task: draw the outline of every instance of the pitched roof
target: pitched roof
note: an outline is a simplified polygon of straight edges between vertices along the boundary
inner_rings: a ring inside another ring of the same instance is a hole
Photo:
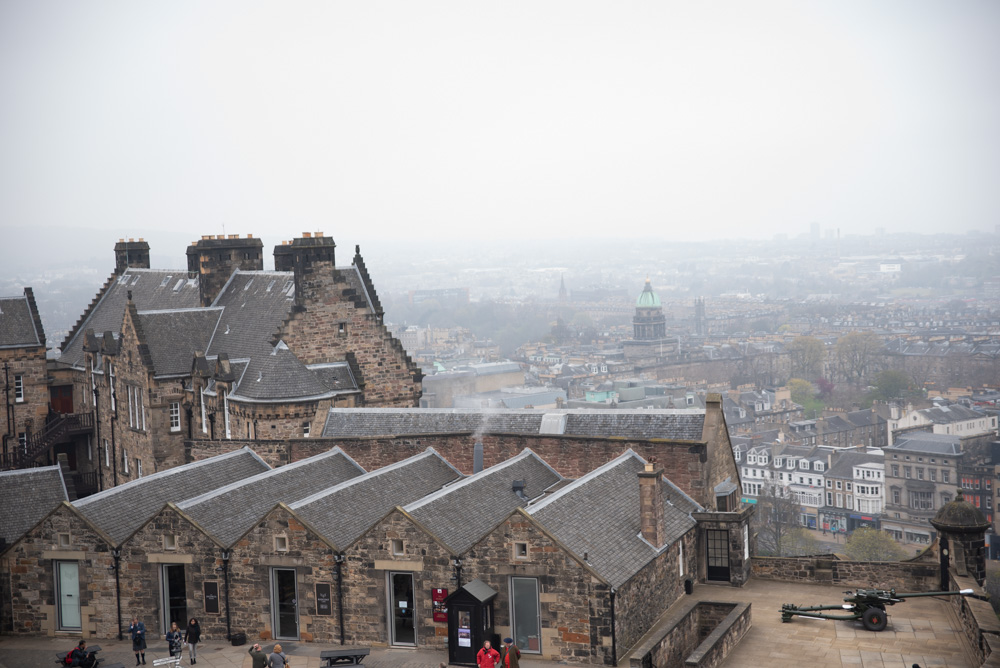
[[[45,337],[30,288],[25,288],[25,295],[13,297],[0,297],[0,348],[32,347],[45,345]]]
[[[619,586],[627,581],[660,552],[641,537],[638,473],[643,470],[645,461],[630,450],[526,509],[542,526],[579,557],[587,556],[587,563],[613,586]],[[697,524],[690,514],[699,507],[671,483],[667,485],[664,496],[665,546],[671,545]]]
[[[287,347],[283,342],[279,342],[269,353],[256,355],[249,361],[237,387],[233,391],[231,398],[236,401],[242,400],[259,401],[284,401],[305,398],[317,398],[330,394],[330,390],[323,384],[318,376],[304,365]]]
[[[192,359],[196,351],[204,351],[222,313],[222,309],[214,308],[195,308],[160,311],[140,311],[138,315],[153,364],[155,376],[190,375]]]
[[[187,309],[199,306],[200,299],[197,279],[188,279],[185,270],[160,270],[129,268],[122,274],[111,278],[107,287],[95,300],[94,304],[88,309],[63,343],[60,362],[79,367],[83,365],[83,342],[85,330],[91,329],[98,334],[107,331],[120,332],[129,291],[137,308],[143,310]]]
[[[445,485],[461,478],[462,474],[432,449],[428,448],[425,452],[346,481],[291,504],[293,510],[332,543],[342,549],[350,545],[395,506],[402,506],[440,489]]]
[[[447,545],[456,553],[462,553],[490,531],[511,512],[543,494],[546,490],[562,480],[561,476],[527,447],[521,454],[442,489],[404,507],[407,512]],[[516,480],[524,481],[524,499],[515,493],[512,484]]]
[[[358,408],[331,408],[322,434],[327,437],[390,436],[395,435],[449,433],[482,433],[553,434],[606,438],[614,437],[643,439],[652,438],[701,441],[705,411],[699,409],[630,410],[547,410],[515,409],[495,411],[468,409]]]
[[[9,545],[17,540],[62,502],[69,499],[59,465],[44,467],[0,472],[0,506],[3,510],[0,514],[0,538]]]
[[[255,475],[269,468],[267,464],[249,448],[244,448],[229,453],[162,471],[115,487],[72,503],[94,524],[107,533],[119,545],[154,515],[168,502],[178,502],[209,490],[215,489]]]
[[[211,306],[225,308],[218,325],[211,339],[207,353],[210,356],[226,353],[232,358],[251,358],[257,355],[267,355],[273,351],[271,340],[294,304],[294,277],[292,272],[264,271],[240,271],[234,272]]]
[[[249,529],[279,502],[291,503],[342,482],[363,475],[364,469],[338,447],[327,452],[239,480],[176,504],[223,545],[233,545]]]

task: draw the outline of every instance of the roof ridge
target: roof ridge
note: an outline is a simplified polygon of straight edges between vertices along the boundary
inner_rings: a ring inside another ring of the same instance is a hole
[[[575,490],[623,463],[629,459],[635,458],[644,464],[649,463],[630,448],[619,456],[591,471],[536,503],[527,507],[526,511],[532,514],[568,494],[571,490]]]
[[[196,467],[218,462],[228,458],[233,458],[247,452],[266,465],[267,463],[247,446],[242,448],[209,458],[170,468],[122,484],[73,502],[74,507],[89,506],[93,501],[102,500],[124,490],[130,489],[142,483],[147,483],[152,480],[158,480],[180,472],[184,472]]]
[[[485,478],[490,475],[508,467],[517,462],[532,457],[540,461],[548,469],[554,471],[546,462],[530,449],[526,447],[521,453],[505,461],[490,467],[485,468],[481,471],[451,484],[403,507],[407,512],[411,512],[458,489]]]

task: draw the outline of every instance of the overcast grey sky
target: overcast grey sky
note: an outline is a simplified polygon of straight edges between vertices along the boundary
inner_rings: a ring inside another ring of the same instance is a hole
[[[694,239],[804,233],[812,222],[847,232],[993,229],[1000,221],[1000,2],[959,0],[732,2],[422,2],[219,2],[145,2],[5,0],[0,4],[0,226],[75,226],[108,230],[102,248],[121,235],[155,237],[155,230],[244,233],[290,238],[303,230],[323,230],[339,240],[451,235],[473,238],[625,235]]]

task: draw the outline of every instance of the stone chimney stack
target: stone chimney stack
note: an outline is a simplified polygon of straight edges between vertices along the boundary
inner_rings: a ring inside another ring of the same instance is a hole
[[[123,238],[116,243],[114,248],[116,261],[115,273],[119,275],[123,274],[128,268],[142,268],[146,269],[150,268],[150,248],[148,243],[141,238],[137,241],[131,238],[127,241]]]
[[[190,245],[186,251],[188,262],[188,272],[198,276],[201,306],[210,306],[221,291],[235,270],[263,271],[263,243],[249,234],[244,239],[237,235],[207,235]]]
[[[644,470],[638,473],[640,494],[640,524],[642,536],[649,542],[658,549],[664,545],[665,539],[664,497],[662,476],[664,471],[662,467],[657,467],[655,460],[651,458]]]
[[[340,280],[336,275],[335,246],[334,238],[324,236],[322,232],[303,232],[302,236],[289,242],[284,242],[274,248],[275,270],[280,271],[292,271],[295,284],[295,302],[298,307],[306,307],[310,303],[316,303],[329,296],[332,284]]]

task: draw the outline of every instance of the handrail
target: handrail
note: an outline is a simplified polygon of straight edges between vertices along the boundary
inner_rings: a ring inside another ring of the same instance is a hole
[[[31,467],[36,459],[50,448],[70,431],[87,431],[93,429],[93,415],[89,413],[58,414],[47,422],[43,429],[31,434],[23,445],[15,441],[14,451],[0,456],[0,469],[7,470]]]

